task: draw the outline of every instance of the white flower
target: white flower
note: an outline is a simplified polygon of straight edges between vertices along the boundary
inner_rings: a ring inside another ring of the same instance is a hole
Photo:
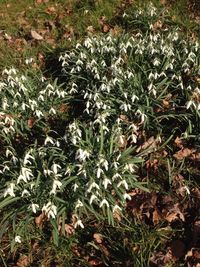
[[[98,166],[97,173],[97,178],[100,178],[101,174],[103,174],[104,173],[102,169],[99,167]]]
[[[74,157],[80,161],[82,161],[82,162],[86,160],[86,158],[89,158],[90,154],[87,150],[84,150],[80,148],[81,149],[78,149],[76,153],[76,157]]]
[[[21,236],[17,235],[19,236],[15,236],[15,242],[17,243],[21,243],[22,241],[21,240]]]
[[[74,228],[77,228],[79,225],[83,230],[84,226],[81,220],[79,218],[74,225]]]
[[[51,192],[50,190],[50,194],[54,194],[55,196],[57,188],[60,189],[62,185],[62,183],[60,181],[56,180],[53,181],[53,186]]]
[[[15,197],[14,189],[15,185],[14,183],[10,183],[9,187],[5,190],[4,195],[5,198],[8,194],[9,195],[13,197]]]
[[[90,198],[90,202],[89,200],[90,206],[94,200],[97,199],[97,196],[93,194],[92,195]]]
[[[49,136],[47,136],[44,142],[44,146],[45,145],[49,143],[53,145],[54,145],[54,143],[53,138],[52,138]]]
[[[90,192],[91,192],[92,189],[95,188],[99,190],[99,185],[94,182],[90,185],[90,186],[87,191]]]
[[[102,205],[107,205],[105,206],[109,207],[109,205],[108,201],[104,198],[101,202],[99,206],[100,208],[104,206]]]
[[[49,114],[56,114],[56,111],[52,106],[49,111]]]
[[[83,203],[78,199],[77,203],[75,207],[75,209],[78,209],[79,207],[83,207]]]
[[[59,164],[53,163],[53,166],[52,164],[51,168],[55,175],[56,174],[58,173],[58,169],[61,169],[61,166]]]
[[[17,184],[22,180],[26,183],[28,181],[33,177],[32,171],[30,169],[23,167],[22,166],[21,173],[18,178],[17,180]]]
[[[76,190],[77,190],[79,186],[75,183],[73,187],[73,191],[76,192]]]
[[[38,212],[36,211],[39,207],[39,205],[37,204],[33,204],[32,202],[31,206],[33,213],[34,213]]]
[[[24,165],[31,164],[31,161],[29,159],[35,160],[34,159],[34,157],[29,154],[29,152],[25,155],[24,160]]]
[[[117,187],[121,187],[119,186],[124,185],[125,189],[128,190],[128,185],[126,181],[124,180],[123,180],[119,182],[117,186]]]
[[[113,208],[113,213],[117,210],[123,210],[117,205],[116,204]]]
[[[49,201],[46,205],[43,206],[42,211],[44,211],[47,215],[49,219],[50,217],[54,219],[56,217],[57,213],[57,207]]]
[[[131,196],[128,194],[127,193],[123,194],[123,196],[124,200],[129,199],[127,200],[131,200]]]
[[[110,185],[111,183],[111,181],[107,178],[106,177],[103,181],[104,188],[107,189],[109,183]]]
[[[26,189],[25,188],[22,192],[21,196],[24,197],[24,195],[30,196],[31,195],[30,192]]]

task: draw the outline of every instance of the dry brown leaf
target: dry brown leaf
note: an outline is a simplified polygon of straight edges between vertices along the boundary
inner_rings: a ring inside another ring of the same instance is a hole
[[[118,209],[114,211],[113,214],[113,218],[116,219],[117,222],[121,222],[121,214],[119,210]]]
[[[156,225],[160,222],[162,218],[160,212],[156,209],[155,209],[152,214],[152,216],[153,224]]]
[[[186,148],[182,149],[175,153],[175,154],[172,156],[178,160],[181,160],[190,156],[197,150],[194,149],[193,149]]]
[[[35,122],[36,121],[34,117],[32,117],[28,119],[27,123],[29,128],[32,128],[34,126]]]
[[[102,28],[102,30],[104,33],[108,33],[109,32],[111,28],[108,24],[104,24]]]
[[[30,261],[30,257],[29,257],[25,255],[21,255],[17,262],[17,267],[25,267],[29,266],[31,262]]]
[[[68,235],[73,235],[75,231],[73,226],[68,224],[65,224],[65,231],[67,234]]]
[[[165,217],[166,220],[171,223],[172,222],[176,220],[178,220],[185,221],[185,217],[184,215],[179,208],[179,204],[175,204],[171,210],[169,210]]]
[[[96,243],[101,244],[103,242],[103,238],[101,234],[97,233],[95,233],[94,232],[93,237]]]
[[[121,135],[118,137],[118,141],[117,141],[119,148],[124,149],[127,145],[127,139],[125,135]]]
[[[164,108],[169,108],[170,104],[170,102],[166,100],[164,100],[162,101]]]
[[[31,34],[32,38],[39,41],[43,40],[43,36],[42,36],[34,30],[31,30]]]
[[[162,28],[163,24],[161,20],[156,21],[153,25],[153,26],[152,30],[155,31]]]
[[[87,28],[87,32],[90,33],[94,33],[95,31],[94,27],[92,26],[88,26]]]
[[[46,219],[46,216],[44,212],[42,212],[39,216],[35,218],[35,223],[37,227],[41,229],[43,225],[43,223]]]
[[[183,147],[183,142],[181,138],[180,137],[176,137],[175,141],[174,142],[176,146],[182,149]]]
[[[56,12],[56,10],[54,6],[51,6],[47,8],[46,13],[51,14]]]
[[[155,137],[153,136],[151,137],[139,147],[138,146],[137,152],[141,151],[139,150],[144,150],[148,148],[149,149],[154,149],[156,148],[158,143],[160,143],[160,139],[158,136],[155,140]]]

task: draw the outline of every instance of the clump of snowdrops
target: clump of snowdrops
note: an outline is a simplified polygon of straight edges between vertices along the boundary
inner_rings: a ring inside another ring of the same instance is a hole
[[[0,161],[1,189],[0,210],[3,215],[2,226],[8,221],[13,222],[13,236],[15,242],[21,242],[26,232],[27,226],[34,218],[43,214],[50,223],[58,236],[60,224],[70,223],[76,228],[88,227],[84,223],[87,217],[91,216],[101,220],[106,218],[110,224],[114,224],[117,218],[122,217],[127,201],[131,200],[131,189],[138,187],[148,191],[147,185],[141,181],[138,170],[148,152],[142,151],[140,147],[141,137],[144,133],[153,135],[161,146],[178,131],[183,139],[198,138],[199,128],[200,93],[199,84],[199,44],[196,42],[184,40],[178,30],[153,31],[151,24],[147,31],[115,36],[111,34],[87,37],[83,42],[77,44],[70,50],[60,56],[60,63],[62,67],[62,85],[57,80],[52,82],[41,75],[32,75],[29,71],[22,75],[14,68],[4,70],[0,88],[1,101],[0,114],[0,126],[1,144]],[[76,117],[68,116],[68,111],[75,109],[81,109]],[[150,16],[156,15],[154,8]],[[141,13],[137,12],[137,19]]]

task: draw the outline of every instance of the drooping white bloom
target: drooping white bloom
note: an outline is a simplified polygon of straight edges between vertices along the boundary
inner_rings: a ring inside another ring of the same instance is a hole
[[[96,198],[97,199],[98,199],[96,195],[92,194],[90,198],[90,202],[89,200],[90,206]]]
[[[63,183],[57,180],[54,180],[53,182],[52,191],[51,189],[50,194],[54,194],[55,195],[56,194],[56,190],[61,188],[62,184]]]
[[[33,173],[32,173],[31,169],[25,168],[27,167],[22,167],[21,172],[21,173],[18,178],[17,180],[17,184],[20,183],[21,179],[22,180],[26,183],[33,177]]]
[[[30,152],[29,152],[25,155],[24,160],[24,165],[30,164],[31,166],[31,162],[30,159],[34,160],[34,157],[30,155]]]
[[[76,153],[76,157],[75,158],[82,162],[86,160],[86,159],[90,157],[90,153],[86,150],[84,150],[80,148],[81,149],[78,149]]]
[[[7,197],[5,196],[9,195],[13,197],[15,197],[14,188],[15,188],[15,184],[14,183],[10,183],[9,187],[6,189],[4,193],[4,197]]]
[[[131,200],[131,196],[129,194],[125,193],[123,195],[124,200],[129,199],[127,200]]]
[[[50,201],[45,205],[43,206],[42,211],[44,211],[47,215],[49,219],[50,217],[54,219],[56,217],[57,213],[57,207]]]
[[[106,188],[107,190],[108,184],[112,184],[110,180],[107,178],[105,178],[102,183],[103,183],[105,190]]]
[[[77,208],[82,207],[84,206],[82,202],[78,199],[77,203],[75,207],[75,209],[79,209]]]
[[[83,230],[84,226],[81,220],[79,218],[74,225],[74,228],[77,228],[79,225]]]
[[[104,206],[105,204],[108,208],[109,206],[109,205],[108,201],[104,198],[101,202],[99,206],[100,208]]]
[[[116,204],[113,208],[113,213],[119,210],[123,210]]]
[[[31,206],[31,210],[32,208],[33,213],[36,213],[38,208],[39,208],[39,205],[37,204],[32,203]]]
[[[17,235],[16,237],[15,235],[15,242],[17,243],[21,243],[22,241],[21,240],[21,236]]]

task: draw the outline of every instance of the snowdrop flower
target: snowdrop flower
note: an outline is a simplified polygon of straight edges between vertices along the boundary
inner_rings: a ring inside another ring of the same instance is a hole
[[[79,218],[74,225],[74,228],[77,228],[79,225],[83,230],[84,226],[81,220]]]
[[[119,210],[121,211],[122,209],[116,204],[113,208],[113,213]]]
[[[120,181],[117,185],[117,187],[121,187],[119,186],[124,185],[125,189],[128,190],[128,185],[126,181],[124,180]]]
[[[90,153],[86,150],[84,150],[80,148],[81,149],[78,149],[76,153],[76,157],[75,158],[82,162],[86,160],[86,159],[90,157]]]
[[[49,111],[49,114],[51,114],[55,115],[56,113],[56,111],[52,106]]]
[[[108,201],[104,198],[101,202],[99,206],[100,208],[104,206],[102,205],[107,205],[105,206],[109,207],[109,205]]]
[[[49,219],[50,217],[54,219],[56,217],[57,213],[57,207],[49,201],[46,205],[43,206],[42,211],[44,211],[47,215]]]
[[[123,196],[124,200],[129,199],[127,200],[131,200],[131,196],[128,194],[127,193],[123,194]]]
[[[79,209],[77,208],[82,207],[84,206],[82,202],[78,199],[77,203],[75,207],[75,209]]]
[[[75,193],[78,188],[79,187],[77,183],[75,183],[73,187],[73,190]]]
[[[87,191],[90,192],[91,192],[92,189],[95,188],[98,190],[100,189],[98,183],[97,185],[94,181],[90,186]]]
[[[30,159],[34,160],[34,157],[29,154],[29,152],[25,155],[24,160],[24,165],[30,164],[31,166],[31,162]]]
[[[101,174],[103,174],[104,173],[102,169],[99,167],[98,166],[97,173],[97,178],[100,178]]]
[[[53,166],[52,164],[51,168],[55,175],[56,174],[58,173],[58,169],[61,169],[61,166],[59,164],[53,163]]]
[[[21,240],[21,236],[17,235],[19,236],[15,236],[15,242],[17,243],[21,243],[22,241]]]
[[[44,142],[44,146],[45,145],[49,143],[53,145],[54,145],[54,142],[52,137],[48,136],[47,136]]]
[[[39,208],[39,205],[37,204],[33,204],[32,202],[31,206],[31,210],[32,208],[33,213],[36,213],[38,208]]]
[[[110,185],[111,183],[111,181],[107,178],[105,178],[102,183],[103,183],[105,189],[107,189],[109,183]]]
[[[14,189],[15,185],[14,183],[10,183],[9,187],[5,190],[4,195],[5,198],[8,194],[9,195],[13,197],[15,197]]]
[[[25,195],[30,196],[31,195],[29,191],[26,189],[25,188],[22,192],[21,196],[24,197]]]
[[[53,186],[51,192],[50,190],[50,195],[53,194],[55,195],[56,194],[56,190],[61,188],[62,184],[63,183],[57,180],[54,180],[53,182]]]
[[[96,198],[97,199],[98,199],[96,195],[92,194],[91,198],[90,196],[90,202],[89,200],[90,206]]]
[[[22,166],[21,173],[18,178],[17,180],[17,184],[20,183],[21,180],[23,180],[26,184],[28,180],[29,181],[33,176],[32,171],[30,169],[23,167]]]

